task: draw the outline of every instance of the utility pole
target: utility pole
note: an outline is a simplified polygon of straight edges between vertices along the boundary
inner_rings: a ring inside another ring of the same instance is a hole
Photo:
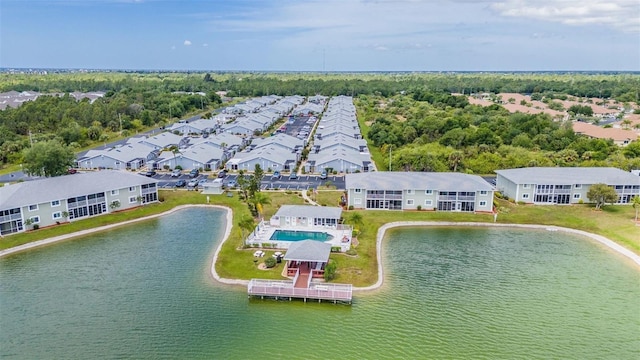
[[[389,171],[391,171],[391,157],[392,151],[391,153],[392,147],[390,144],[389,149]]]

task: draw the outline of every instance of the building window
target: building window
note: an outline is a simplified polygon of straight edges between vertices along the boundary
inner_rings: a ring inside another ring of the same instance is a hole
[[[425,206],[433,206],[433,201],[431,200],[425,200]]]
[[[582,184],[575,184],[574,187],[576,189],[580,189],[582,188]]]
[[[487,191],[480,191],[480,195],[487,195]]]
[[[358,198],[357,198],[355,199],[354,200],[354,204],[359,205],[362,203],[362,199]]]
[[[410,206],[414,205],[414,200],[412,199],[407,199],[406,204]]]
[[[529,198],[529,194],[522,194],[522,199],[528,199]]]
[[[28,210],[31,211],[37,211],[38,209],[38,205],[36,204],[34,205],[29,205]]]
[[[59,212],[54,212],[52,215],[53,220],[57,220],[61,218],[62,216],[61,212],[57,211]]]
[[[130,188],[129,186],[129,192],[133,192],[137,189],[136,188],[135,186],[131,186]]]
[[[111,190],[111,195],[117,195],[119,194],[119,190]]]
[[[129,196],[129,202],[130,204],[133,203],[137,202],[137,198],[135,196],[131,196],[130,198]]]
[[[523,189],[529,189],[530,188],[530,184],[523,184]]]
[[[573,194],[573,199],[579,199],[581,198],[581,194],[577,193],[575,194]]]
[[[480,207],[486,207],[487,203],[486,201],[480,201],[479,204]]]
[[[354,193],[361,193],[362,191],[362,189],[354,189]]]
[[[431,195],[433,194],[433,190],[425,190],[425,195]]]
[[[30,219],[32,224],[37,224],[41,221],[40,220],[39,216],[34,216],[29,218]]]
[[[410,189],[408,190],[407,191],[408,196],[409,195],[413,195],[414,191],[415,190]]]
[[[60,202],[59,200],[55,200],[51,202],[51,207],[55,207],[60,206]]]

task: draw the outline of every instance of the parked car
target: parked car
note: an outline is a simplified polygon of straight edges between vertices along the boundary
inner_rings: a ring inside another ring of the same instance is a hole
[[[237,184],[235,180],[231,180],[226,184],[227,188],[234,188],[238,185]]]
[[[150,177],[154,176],[158,173],[154,170],[149,170],[144,173],[145,176]]]
[[[328,175],[326,171],[323,171],[320,176],[321,181],[322,180],[326,180],[328,177]]]
[[[227,170],[222,170],[218,173],[217,177],[220,178],[222,178],[226,177],[227,173]]]
[[[203,186],[208,181],[207,178],[203,178],[198,181],[198,186]]]
[[[78,171],[74,168],[69,168],[68,170],[68,174],[76,174],[77,172]]]
[[[192,188],[197,187],[198,183],[198,180],[197,179],[194,179],[190,180],[187,184],[187,186]]]
[[[298,178],[297,173],[295,172],[291,172],[291,174],[289,176],[289,180],[297,180]]]
[[[171,172],[171,177],[180,177],[182,174],[181,170],[177,169],[176,169]]]
[[[199,176],[199,170],[197,169],[192,169],[189,174],[189,177],[194,178]]]
[[[275,171],[271,177],[272,180],[275,180],[280,179],[281,175],[282,174],[278,171]]]
[[[179,179],[177,182],[176,180],[175,187],[185,187],[187,185],[186,180],[182,179]]]

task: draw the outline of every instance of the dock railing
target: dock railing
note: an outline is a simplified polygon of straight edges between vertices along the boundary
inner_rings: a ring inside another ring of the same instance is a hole
[[[248,285],[248,296],[263,296],[281,298],[292,298],[311,299],[350,302],[352,301],[352,284],[343,284],[321,283],[319,284],[311,283],[308,288],[295,288],[293,281],[283,280],[251,279]]]

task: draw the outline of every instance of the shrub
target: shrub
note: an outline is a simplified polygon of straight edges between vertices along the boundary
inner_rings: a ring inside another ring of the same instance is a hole
[[[349,205],[348,210],[354,210],[354,206],[353,205]]]
[[[341,247],[339,246],[332,246],[331,248],[331,252],[339,252],[341,251]]]
[[[420,205],[418,205],[417,208],[418,211],[421,211],[422,210],[422,206]]]
[[[38,224],[34,224],[33,226],[33,230],[38,230],[39,229],[39,225]]]
[[[262,247],[269,248],[271,247],[271,243],[265,242],[266,243],[262,243]]]
[[[173,169],[178,170],[183,170],[183,168],[179,165],[178,165]]]
[[[267,257],[269,258],[265,259],[264,263],[267,268],[271,268],[275,267],[276,263],[276,259],[273,257]]]
[[[325,281],[329,281],[334,279],[336,274],[336,269],[337,265],[334,261],[330,261],[325,267],[324,277]]]
[[[166,164],[163,166],[164,171],[165,170],[169,170],[170,168],[170,166]]]

